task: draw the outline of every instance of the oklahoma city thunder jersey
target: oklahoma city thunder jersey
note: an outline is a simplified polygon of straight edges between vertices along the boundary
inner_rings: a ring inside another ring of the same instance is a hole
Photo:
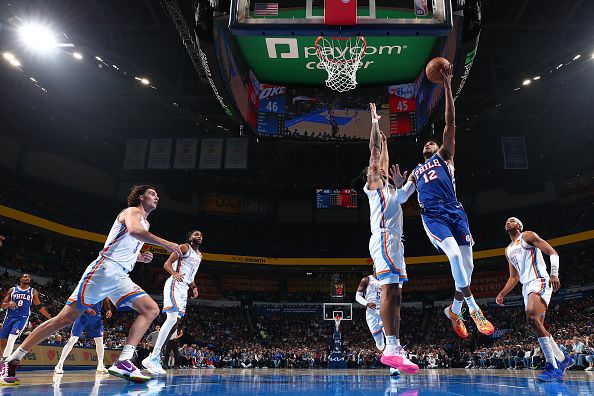
[[[369,282],[365,294],[365,299],[370,303],[376,304],[376,307],[379,307],[381,296],[381,285],[379,281],[373,276],[368,276]]]
[[[118,221],[118,215],[109,233],[103,249],[101,250],[100,255],[120,265],[127,273],[132,271],[137,260],[138,252],[144,243],[132,237],[129,233],[125,224]],[[149,223],[143,218],[141,220],[141,224],[144,229],[148,231],[149,227]]]
[[[526,284],[538,278],[548,278],[549,276],[541,250],[536,247],[530,245],[525,242],[522,237],[523,233],[518,237],[514,242],[507,246],[505,251],[507,259],[518,272],[520,277],[520,281],[522,284]]]
[[[434,205],[438,202],[457,202],[455,187],[454,167],[448,164],[437,152],[423,164],[419,164],[412,172],[416,184],[418,200],[421,207],[425,207]]]
[[[193,281],[196,274],[200,265],[202,259],[202,255],[199,251],[197,252],[190,247],[189,250],[184,257],[178,258],[175,270],[183,274],[184,276],[184,284],[188,285]]]
[[[364,190],[369,198],[370,212],[370,225],[372,233],[386,231],[398,237],[402,237],[402,228],[403,218],[401,206],[396,197],[396,190],[386,182],[383,182],[383,187],[373,190],[369,190],[366,183]]]
[[[16,303],[16,309],[7,309],[7,317],[26,317],[30,315],[30,308],[32,304],[33,298],[33,288],[21,289],[17,284],[13,289],[12,295],[10,300]]]

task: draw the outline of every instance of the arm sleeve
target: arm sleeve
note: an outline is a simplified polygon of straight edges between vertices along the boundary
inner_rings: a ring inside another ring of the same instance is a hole
[[[410,196],[411,196],[415,189],[415,186],[413,182],[409,181],[407,181],[402,187],[397,189],[397,199],[399,203],[403,203],[407,201]]]
[[[364,292],[358,292],[357,291],[355,300],[360,304],[364,306],[367,306],[367,300],[364,298],[363,293]]]
[[[559,256],[555,254],[554,254],[550,256],[551,266],[551,276],[558,276],[559,274]]]

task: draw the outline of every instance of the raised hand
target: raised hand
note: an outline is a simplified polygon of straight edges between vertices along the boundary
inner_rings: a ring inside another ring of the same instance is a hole
[[[376,109],[376,105],[375,103],[371,103],[369,104],[370,108],[371,118],[373,122],[375,120],[380,121],[378,120],[382,117],[378,115]]]
[[[451,82],[453,75],[453,66],[451,63],[447,66],[446,66],[439,71],[442,75],[444,82],[444,87],[447,88],[451,88]]]
[[[400,172],[399,166],[400,165],[396,164],[390,167],[390,177],[396,187],[397,188],[401,188],[404,184],[406,182],[408,175],[408,171],[405,171],[403,175]]]

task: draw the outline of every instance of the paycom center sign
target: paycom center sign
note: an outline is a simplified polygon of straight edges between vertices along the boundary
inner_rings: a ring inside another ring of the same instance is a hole
[[[316,37],[275,37],[237,36],[236,38],[243,55],[254,73],[260,81],[291,85],[324,85],[327,74],[319,62],[314,44]],[[429,59],[437,39],[433,37],[367,37],[367,46],[356,78],[360,84],[387,84],[414,81]]]

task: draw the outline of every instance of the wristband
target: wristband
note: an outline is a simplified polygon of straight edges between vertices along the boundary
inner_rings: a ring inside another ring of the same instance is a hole
[[[559,256],[556,254],[550,256],[551,266],[551,276],[558,276],[559,274]]]
[[[374,123],[378,124],[376,123],[379,123],[379,120],[375,119],[373,119],[372,121],[372,125]]]

